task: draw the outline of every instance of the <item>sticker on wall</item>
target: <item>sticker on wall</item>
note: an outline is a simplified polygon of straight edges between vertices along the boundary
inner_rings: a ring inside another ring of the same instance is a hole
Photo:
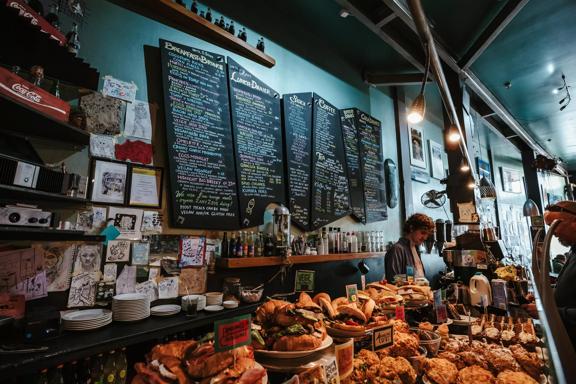
[[[123,100],[131,103],[135,103],[136,93],[138,88],[134,82],[126,82],[115,78],[109,75],[104,77],[104,83],[102,93],[106,96],[108,96]]]

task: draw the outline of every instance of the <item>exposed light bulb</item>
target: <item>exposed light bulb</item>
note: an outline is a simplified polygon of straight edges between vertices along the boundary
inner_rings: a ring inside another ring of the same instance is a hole
[[[469,181],[467,185],[468,189],[474,189],[476,187],[476,183],[473,181]]]
[[[420,113],[416,112],[410,112],[407,116],[407,121],[412,124],[415,124],[420,122],[423,120],[423,116]]]
[[[455,143],[459,141],[461,137],[459,133],[455,130],[452,130],[449,134],[448,136],[448,140],[453,143]]]
[[[463,161],[460,167],[460,169],[462,172],[466,172],[470,170],[470,169],[469,165],[465,162]]]
[[[425,101],[423,93],[420,93],[414,100],[410,109],[410,111],[407,116],[407,121],[412,124],[415,124],[420,122],[424,119],[425,109],[426,108]]]

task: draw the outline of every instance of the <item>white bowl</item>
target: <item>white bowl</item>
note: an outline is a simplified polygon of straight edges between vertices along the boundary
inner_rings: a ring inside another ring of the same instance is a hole
[[[207,305],[206,301],[207,301],[205,296],[203,295],[187,295],[182,297],[182,309],[185,313],[187,311],[188,305],[191,300],[197,300],[197,311],[199,311],[203,310],[206,306]]]
[[[237,308],[238,306],[238,302],[233,300],[226,300],[228,301],[223,301],[222,306],[227,309]]]
[[[223,300],[223,293],[221,292],[207,292],[206,294],[205,292],[206,300],[206,305],[221,305]]]

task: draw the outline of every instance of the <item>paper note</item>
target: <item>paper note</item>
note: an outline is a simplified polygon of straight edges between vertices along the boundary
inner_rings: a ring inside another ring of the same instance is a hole
[[[104,83],[102,93],[106,96],[117,98],[131,103],[135,102],[136,92],[138,88],[135,83],[131,82],[130,83],[116,79],[108,75],[104,77]]]
[[[135,292],[136,278],[136,266],[131,266],[125,265],[121,272],[116,281],[116,293],[119,294],[127,293],[131,293]]]
[[[157,178],[157,172],[155,169],[141,168],[135,168],[132,169],[131,180],[130,197],[129,201],[130,205],[137,205],[154,207],[159,206],[159,198]]]
[[[100,272],[95,272],[91,273],[81,273],[72,277],[71,287],[69,292],[68,305],[69,308],[76,307],[89,307],[94,306],[96,294],[96,286],[99,279]]]
[[[214,347],[217,352],[226,351],[243,345],[247,345],[251,343],[251,315],[249,314],[227,319],[214,322],[214,338],[215,340]]]
[[[136,284],[135,289],[137,293],[141,293],[146,294],[149,298],[150,302],[152,302],[156,300],[158,300],[158,286],[156,282],[152,280],[149,280],[144,282]]]
[[[160,276],[161,267],[150,267],[149,270],[148,280],[156,280],[156,278]]]
[[[148,265],[149,257],[150,244],[147,242],[132,242],[132,260],[131,265]]]
[[[114,263],[107,263],[104,265],[104,269],[103,280],[108,282],[115,281],[117,276],[117,267],[118,265]]]
[[[90,156],[97,157],[113,159],[115,158],[115,137],[110,135],[90,134]]]
[[[33,276],[23,280],[10,290],[10,293],[14,295],[24,295],[26,301],[32,300],[43,297],[47,297],[47,291],[46,272],[42,270],[41,272]]]
[[[108,217],[114,220],[114,226],[120,231],[120,235],[116,238],[118,239],[141,240],[141,234],[140,230],[143,210],[139,209],[123,208],[110,207],[108,213]]]
[[[204,265],[204,261],[206,246],[206,241],[205,237],[201,236],[202,237],[182,237],[180,241],[179,264],[180,267],[198,267]]]
[[[142,222],[141,230],[144,235],[159,234],[162,232],[162,216],[159,212],[155,211],[144,211],[143,215]]]
[[[203,293],[206,291],[207,274],[207,270],[206,266],[201,268],[188,268],[182,269],[180,274],[179,289],[179,295],[183,296],[183,295]]]
[[[299,292],[303,291],[306,292],[313,292],[315,284],[315,271],[309,270],[297,270],[295,276],[295,292]]]
[[[139,138],[150,141],[152,137],[152,128],[149,105],[148,102],[136,100],[134,102],[127,105],[124,132],[124,136]]]
[[[475,222],[476,210],[474,205],[471,201],[467,203],[459,203],[457,204],[459,213],[459,221],[465,223],[471,223]]]
[[[174,298],[178,296],[178,277],[166,277],[162,278],[158,284],[158,293],[159,299]]]
[[[130,245],[131,247],[130,241],[124,240],[110,240],[107,245],[106,258],[106,262],[128,262],[130,255]]]

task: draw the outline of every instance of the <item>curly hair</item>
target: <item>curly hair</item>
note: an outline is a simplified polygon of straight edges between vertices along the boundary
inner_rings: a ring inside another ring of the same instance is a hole
[[[432,218],[424,214],[420,213],[415,213],[408,218],[404,224],[403,229],[403,234],[408,234],[413,232],[417,230],[422,230],[435,231],[435,224]]]

